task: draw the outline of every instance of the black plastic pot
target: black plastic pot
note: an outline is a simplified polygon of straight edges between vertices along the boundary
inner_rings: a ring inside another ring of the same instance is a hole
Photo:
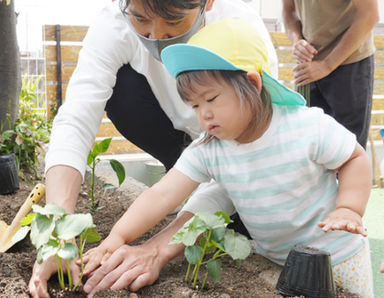
[[[13,193],[17,190],[19,189],[19,183],[17,167],[16,162],[15,156],[12,152],[12,154],[4,155],[0,155],[0,194],[4,195],[5,194],[9,194]]]
[[[282,295],[288,297],[304,295],[307,298],[331,298],[336,297],[336,287],[333,279],[331,262],[329,253],[325,251],[310,247],[296,245],[290,252],[287,259],[276,286],[276,290]]]

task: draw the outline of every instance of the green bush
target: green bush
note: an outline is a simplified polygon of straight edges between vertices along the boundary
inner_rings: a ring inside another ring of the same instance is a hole
[[[38,157],[43,151],[43,145],[49,142],[49,138],[51,127],[51,121],[46,119],[45,109],[37,106],[39,100],[36,95],[36,90],[41,78],[27,80],[25,76],[22,81],[22,86],[19,99],[19,114],[13,126],[8,115],[9,125],[10,129],[3,131],[4,123],[0,126],[0,155],[15,153],[20,178],[25,179],[25,173],[34,173],[35,179],[39,179],[36,168],[38,163]]]

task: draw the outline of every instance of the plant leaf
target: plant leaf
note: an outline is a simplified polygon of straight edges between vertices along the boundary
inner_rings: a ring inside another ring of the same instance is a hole
[[[36,215],[38,213],[31,213],[29,214],[23,218],[22,217],[21,224],[23,226],[25,226],[30,225],[33,219]]]
[[[225,212],[221,211],[218,211],[214,213],[217,216],[222,217],[225,221],[226,224],[228,224],[232,222],[232,220],[230,218]]]
[[[176,244],[183,243],[183,239],[184,235],[187,231],[188,230],[184,227],[182,227],[178,232],[174,234],[170,242],[168,243],[171,244]]]
[[[184,224],[184,226],[175,234],[170,243],[171,244],[183,243],[186,246],[190,246],[194,245],[197,239],[200,235],[206,231],[207,227],[205,223],[199,218],[195,216],[194,216]]]
[[[87,157],[87,165],[90,166],[92,164],[93,160],[93,156],[92,151],[90,151]]]
[[[46,207],[42,207],[39,205],[33,205],[32,208],[35,213],[38,213],[42,215],[54,215],[60,217],[64,215],[65,213],[65,209],[53,203],[50,203],[45,206]]]
[[[221,273],[222,263],[220,259],[218,259],[212,260],[212,259],[207,262],[206,266],[208,274],[213,280],[214,281],[216,282],[220,280]]]
[[[38,249],[49,241],[51,235],[55,227],[55,223],[53,219],[53,216],[48,217],[44,215],[38,214],[37,214],[32,221],[31,226],[31,231],[30,236],[32,244]]]
[[[48,259],[48,258],[57,254],[60,249],[60,244],[59,242],[52,239],[38,249],[38,260],[44,261]]]
[[[98,156],[101,153],[103,153],[107,151],[110,145],[112,138],[108,138],[106,139],[105,139],[99,143],[97,143],[94,147],[92,151],[94,157]]]
[[[225,252],[229,254],[234,260],[240,259],[242,260],[246,258],[247,258],[251,251],[251,246],[250,248],[249,240],[243,235],[239,234],[235,234],[235,233],[232,229],[227,231],[224,237],[224,244]]]
[[[220,242],[224,237],[226,229],[225,227],[218,227],[220,228],[216,228],[212,230],[211,239],[212,240],[216,242]]]
[[[112,168],[116,174],[118,178],[119,183],[119,187],[122,184],[125,179],[125,169],[123,165],[118,161],[114,159],[111,159],[110,162],[110,164]]]
[[[184,254],[187,260],[190,264],[197,264],[202,256],[203,255],[203,251],[201,247],[196,245],[191,245],[193,246],[187,246],[185,249]]]
[[[197,212],[195,216],[199,218],[205,223],[207,227],[211,229],[215,229],[221,227],[226,227],[225,219],[223,217],[207,212]]]
[[[27,235],[30,229],[30,227],[28,226],[22,226],[14,235],[11,240],[12,240],[13,243],[16,243],[24,239]]]
[[[85,240],[89,243],[93,243],[97,242],[101,240],[101,237],[97,231],[93,228],[89,228],[85,231],[84,236]]]
[[[57,253],[58,256],[63,259],[68,260],[72,260],[76,258],[78,251],[77,247],[74,244],[70,243],[65,243],[64,247],[59,249],[59,250]]]
[[[94,226],[91,214],[87,213],[88,214],[70,214],[56,221],[56,228],[55,230],[59,239],[65,240],[69,240],[74,238],[79,235],[85,230]]]

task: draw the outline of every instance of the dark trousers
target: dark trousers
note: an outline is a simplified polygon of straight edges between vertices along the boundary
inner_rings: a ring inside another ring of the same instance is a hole
[[[358,142],[365,148],[367,142],[370,124],[372,103],[374,74],[374,57],[373,55],[358,62],[340,66],[334,71],[326,77],[318,81],[311,83],[310,106],[319,107],[356,135]]]
[[[163,163],[167,170],[172,167],[185,147],[191,142],[191,138],[185,132],[175,129],[170,120],[161,108],[150,87],[146,79],[143,75],[138,73],[129,65],[125,65],[117,72],[117,80],[111,97],[108,101],[105,109],[108,117],[113,123],[120,133],[128,140]]]

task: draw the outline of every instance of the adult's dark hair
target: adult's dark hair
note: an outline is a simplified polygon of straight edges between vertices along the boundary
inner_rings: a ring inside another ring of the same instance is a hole
[[[165,19],[169,20],[178,19],[181,15],[177,13],[177,10],[186,10],[193,9],[197,7],[204,7],[207,0],[138,0],[141,1],[146,13],[151,14],[155,14]],[[127,14],[127,8],[131,0],[120,0],[120,8],[123,14]]]

